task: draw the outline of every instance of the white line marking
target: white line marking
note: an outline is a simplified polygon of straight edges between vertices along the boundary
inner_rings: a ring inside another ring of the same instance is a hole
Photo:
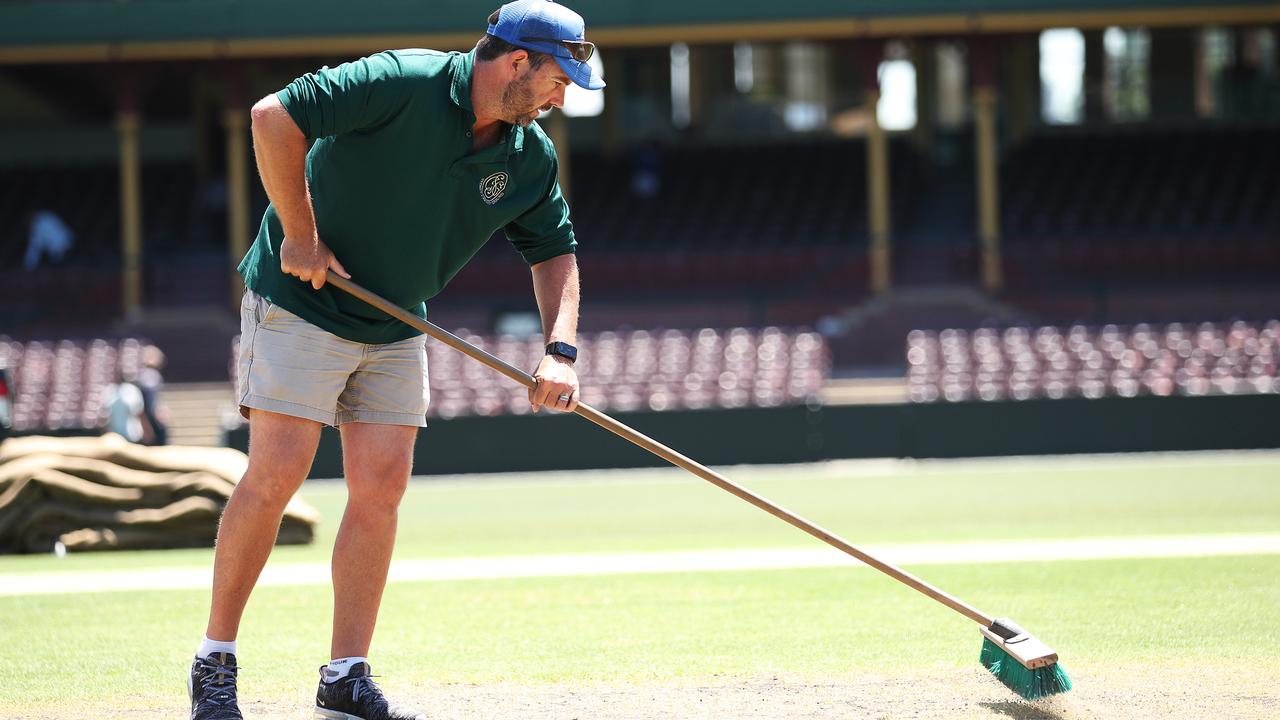
[[[834,548],[818,547],[550,555],[406,560],[394,561],[389,575],[392,582],[445,581],[568,576],[819,568],[863,565]],[[1254,535],[1209,535],[923,543],[865,547],[872,555],[897,565],[964,564],[1146,558],[1190,558],[1216,556],[1280,554],[1280,534]],[[0,596],[14,596],[121,591],[203,589],[211,586],[212,568],[185,568],[39,573],[0,575]],[[326,562],[267,566],[258,586],[289,586],[329,584],[331,570]]]

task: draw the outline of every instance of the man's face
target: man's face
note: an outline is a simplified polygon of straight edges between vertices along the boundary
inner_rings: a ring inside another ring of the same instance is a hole
[[[503,117],[506,122],[525,128],[534,121],[540,112],[563,105],[565,89],[571,80],[554,60],[548,60],[535,70],[528,62],[523,63],[516,78],[505,87],[501,100]]]

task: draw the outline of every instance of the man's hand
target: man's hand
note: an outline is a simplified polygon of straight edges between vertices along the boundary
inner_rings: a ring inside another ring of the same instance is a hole
[[[308,241],[295,241],[286,236],[281,246],[280,254],[281,270],[287,274],[295,276],[305,282],[310,282],[315,290],[319,290],[325,283],[327,270],[331,269],[344,278],[350,279],[350,276],[326,245],[317,236]]]
[[[566,359],[553,355],[546,355],[542,359],[533,376],[537,384],[529,390],[529,399],[535,413],[541,406],[563,412],[572,412],[578,405],[579,385],[576,373],[571,363]]]

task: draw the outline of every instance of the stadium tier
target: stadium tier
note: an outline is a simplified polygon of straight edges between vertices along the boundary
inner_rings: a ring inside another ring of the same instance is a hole
[[[621,295],[652,287],[656,277],[665,290],[688,293],[755,286],[768,293],[865,285],[867,208],[864,141],[824,140],[743,148],[727,147],[657,148],[615,157],[595,151],[574,153],[573,218],[594,298]],[[120,252],[117,168],[110,166],[2,170],[0,181],[8,190],[0,196],[0,257],[13,281],[0,290],[0,303],[56,294],[53,289],[67,282],[69,273],[107,269],[97,282],[108,309],[118,301]],[[151,303],[210,301],[199,293],[205,287],[224,293],[225,267],[220,263],[182,263],[180,258],[215,246],[226,235],[219,186],[201,187],[187,166],[159,163],[142,168],[145,247],[150,271],[146,289]],[[499,232],[447,290],[449,297],[525,296],[528,291],[528,274]],[[45,208],[58,214],[76,236],[67,258],[33,278],[18,272],[32,211]],[[917,160],[906,141],[894,141],[891,154],[896,214],[904,220],[915,194]],[[266,202],[258,191],[252,214],[256,226]]]
[[[572,98],[537,122],[558,149],[558,174],[577,237],[582,291],[580,329],[586,333],[635,328],[817,327],[828,333],[837,375],[899,374],[901,338],[912,328],[1121,323],[1271,317],[1280,297],[1280,204],[1270,200],[1280,182],[1280,90],[1275,9],[1251,1],[1237,8],[1212,4],[1156,21],[1122,2],[1032,5],[1069,14],[969,7],[962,27],[928,3],[886,4],[884,16],[846,2],[764,11],[750,4],[697,5],[695,24],[684,5],[664,2],[636,26],[638,2],[590,10],[609,89],[588,103]],[[151,16],[153,3],[129,3],[101,20],[59,10],[58,2],[0,9],[12,21],[0,51],[0,331],[15,338],[145,335],[166,348],[172,380],[224,381],[223,350],[235,331],[240,285],[234,269],[261,222],[267,199],[257,174],[250,106],[301,75],[413,39],[437,50],[468,50],[485,25],[461,7],[439,12],[393,25],[394,37],[342,26],[344,38],[304,27],[333,21],[313,14],[300,26],[253,23],[248,46],[229,45],[244,18],[234,12],[210,23],[173,12],[158,26],[126,20]],[[504,316],[535,312],[528,269],[499,232],[429,304],[434,318],[484,334],[498,332]],[[669,37],[647,23],[672,11]],[[405,10],[392,2],[382,22]]]
[[[716,329],[608,332],[580,336],[577,370],[582,385],[581,399],[599,409],[617,411],[757,407],[802,404],[814,398],[830,375],[830,358],[825,340],[818,333],[769,327],[761,329],[734,328],[722,331]],[[440,343],[427,342],[431,395],[429,416],[444,418],[468,415],[528,414],[531,410],[525,388]],[[481,336],[464,329],[454,334],[515,366],[532,370],[544,354],[544,344],[540,337]],[[238,352],[235,338],[232,357]]]
[[[574,152],[573,219],[582,244],[579,250],[595,297],[630,293],[660,278],[663,289],[680,293],[754,286],[767,293],[845,288],[865,292],[867,280],[867,197],[863,140],[811,140],[751,147],[658,147],[615,156],[592,151]],[[1280,130],[1122,130],[1103,132],[1052,132],[1010,149],[1001,167],[1001,217],[1006,269],[1011,287],[1037,286],[1050,279],[1078,283],[1245,277],[1280,270],[1280,204],[1272,202],[1266,189],[1280,185]],[[91,288],[106,309],[118,301],[120,260],[117,169],[110,166],[0,169],[0,257],[5,268],[0,303],[17,304],[27,298],[49,296],[49,313],[58,305],[54,288],[71,282]],[[147,290],[150,302],[210,301],[225,288],[223,265],[206,261],[174,265],[193,252],[216,251],[226,231],[218,187],[201,187],[186,166],[160,163],[143,167],[145,245],[150,269]],[[453,297],[525,294],[528,277],[499,234],[448,290]],[[921,161],[904,138],[890,143],[893,225],[910,235],[922,194],[957,192],[967,198],[972,188],[937,188],[921,175]],[[57,212],[76,238],[67,259],[34,278],[19,272],[30,216],[37,208]],[[978,249],[968,230],[960,230],[949,247],[957,256],[956,273],[971,274]],[[265,200],[258,191],[252,216],[259,217]]]
[[[576,366],[582,385],[582,400],[602,410],[620,411],[693,409],[801,404],[815,397],[829,375],[829,358],[824,340],[818,333],[767,328],[758,330],[738,328],[727,330],[606,332],[580,338],[581,358]],[[440,343],[428,343],[433,413],[442,417],[470,414],[525,414],[531,411],[525,389]],[[519,367],[535,368],[544,351],[542,339],[491,338],[463,332],[460,336]]]
[[[146,342],[138,339],[41,342],[20,343],[0,336],[0,366],[8,366],[12,375],[12,422],[15,433],[44,431],[69,432],[100,429],[106,425],[106,412],[102,400],[103,392],[120,375],[135,377],[141,368],[141,352]]]
[[[1227,325],[1205,323],[1195,326],[1175,324],[1158,327],[1141,324],[1125,329],[1110,324],[1099,329],[1076,325],[1065,330],[1056,327],[961,330],[914,331],[907,337],[908,387],[912,402],[1083,398],[1187,395],[1194,396],[1229,394],[1280,393],[1280,321],[1274,320],[1261,325],[1238,322]]]
[[[574,223],[585,240],[594,239],[612,249],[668,249],[777,248],[865,244],[867,235],[866,144],[863,140],[826,139],[754,144],[748,147],[716,146],[667,147],[645,146],[624,156],[611,157],[600,153],[574,153]],[[917,160],[905,138],[891,143],[890,159],[896,215],[903,219],[917,191]]]
[[[0,260],[7,266],[19,267],[27,244],[31,213],[42,210],[54,212],[73,233],[74,240],[66,262],[75,266],[120,261],[119,168],[110,163],[68,166],[0,168],[0,242]],[[144,242],[149,252],[168,253],[189,251],[193,247],[222,237],[203,225],[209,219],[202,215],[205,205],[225,204],[225,198],[214,197],[214,188],[199,188],[188,165],[180,163],[148,163],[142,173]],[[215,212],[211,219],[216,222],[221,217]]]
[[[1280,185],[1280,130],[1265,128],[1226,130],[1112,130],[1104,134],[1068,132],[1039,136],[1010,152],[1002,166],[1002,218],[1011,284],[1036,285],[1050,278],[1080,281],[1137,281],[1259,276],[1280,270],[1280,209],[1269,189]]]

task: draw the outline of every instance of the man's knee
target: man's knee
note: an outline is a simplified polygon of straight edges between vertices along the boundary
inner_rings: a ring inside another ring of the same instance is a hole
[[[249,467],[242,479],[233,492],[245,499],[283,507],[298,489],[306,477],[309,467],[309,461],[305,464],[286,464],[275,461],[256,463],[251,459]]]
[[[344,467],[350,498],[382,508],[395,509],[405,491],[412,469],[413,449],[417,428],[355,424],[343,427]]]
[[[236,492],[248,493],[267,502],[284,503],[293,495],[309,473],[320,435],[320,424],[312,421],[259,410],[252,411],[248,468]]]
[[[353,499],[365,504],[379,506],[389,510],[397,507],[406,490],[411,471],[412,461],[411,457],[381,458],[373,464],[348,468],[347,477],[349,496]]]

